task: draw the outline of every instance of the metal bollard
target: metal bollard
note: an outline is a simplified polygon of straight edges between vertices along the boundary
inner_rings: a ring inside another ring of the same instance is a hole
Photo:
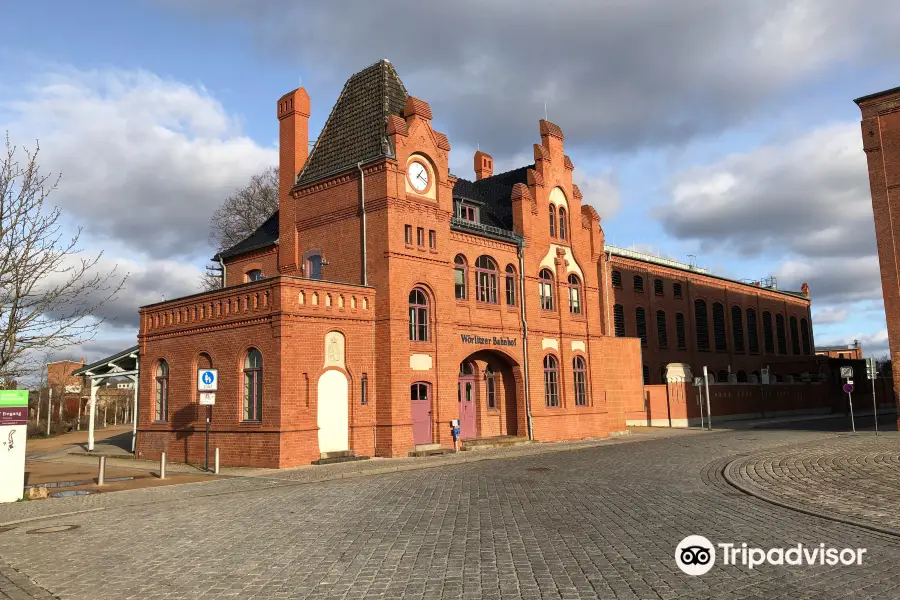
[[[104,486],[105,480],[106,456],[100,456],[99,459],[98,485],[99,486]]]
[[[214,472],[215,474],[219,474],[220,470],[220,452],[218,447],[216,448],[215,449],[215,457]]]
[[[166,467],[166,453],[162,451],[160,459],[160,479],[165,479]]]

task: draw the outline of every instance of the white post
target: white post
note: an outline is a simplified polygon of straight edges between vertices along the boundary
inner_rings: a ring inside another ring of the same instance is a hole
[[[160,459],[160,479],[165,479],[166,463],[166,453],[162,451]]]
[[[214,467],[215,467],[214,473],[219,475],[220,469],[220,452],[218,447],[216,447],[215,450],[215,463]]]
[[[873,371],[872,376],[872,383],[873,403],[874,419],[875,435],[878,435],[877,410],[877,403],[875,385],[875,374]]]
[[[65,396],[63,395],[60,399],[59,403],[58,416],[58,421],[62,422],[63,418],[63,408]],[[51,391],[51,395],[52,397],[52,393]]]
[[[48,391],[49,395],[48,400],[48,413],[47,420],[48,418],[47,427],[47,436],[49,436],[51,432],[52,408],[52,387],[48,387]]]
[[[132,442],[131,449],[134,454],[136,450],[136,434],[137,426],[138,404],[139,382],[139,374],[131,376],[131,378],[134,384],[133,401],[133,408],[131,411],[131,417],[133,426],[132,437]],[[136,366],[139,371],[139,359],[136,359]]]
[[[99,381],[95,381],[94,377],[91,377],[91,389],[89,403],[89,422],[88,445],[88,450],[89,452],[94,450],[94,435],[95,423],[96,401],[96,397],[99,385]]]
[[[100,456],[99,459],[98,484],[98,486],[103,486],[105,483],[105,474],[106,460],[106,456]]]
[[[709,386],[708,369],[706,365],[703,368],[704,375],[705,391],[706,402],[707,408],[707,424],[708,430],[712,430],[711,423],[711,410],[709,390]]]
[[[40,425],[40,420],[42,400],[41,398],[42,394],[39,388],[38,395],[37,408],[35,425],[38,426]],[[873,389],[874,391],[874,386]]]
[[[114,409],[114,426],[117,425],[118,418],[119,404],[119,400],[117,397]]]
[[[108,397],[104,404],[104,409],[103,428],[105,429],[107,425],[107,419],[108,401]]]

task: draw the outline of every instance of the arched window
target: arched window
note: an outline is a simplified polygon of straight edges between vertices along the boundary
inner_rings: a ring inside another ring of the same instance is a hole
[[[553,273],[548,269],[542,269],[539,274],[539,286],[541,305],[542,310],[553,310]]]
[[[659,348],[667,348],[667,324],[666,313],[662,310],[658,310],[656,313],[656,319],[658,342]]]
[[[774,354],[775,352],[774,339],[772,327],[772,314],[768,311],[764,311],[762,316],[763,316],[762,322],[763,326],[764,345],[765,353],[768,354]]]
[[[650,385],[650,369],[648,365],[644,364],[642,367],[642,379],[644,385]]]
[[[800,329],[804,355],[810,355],[812,346],[811,341],[810,331],[807,319],[803,318],[800,321]]]
[[[560,239],[565,240],[567,239],[567,228],[566,211],[564,207],[559,207],[559,235]]]
[[[614,288],[622,288],[622,277],[621,272],[617,270],[613,270],[611,273],[611,283]]]
[[[713,304],[712,314],[713,312],[713,321],[715,344],[715,348],[717,352],[723,352],[727,351],[727,344],[724,308],[721,303],[717,302]]]
[[[641,345],[646,347],[647,343],[646,312],[643,307],[637,307],[635,312],[636,318],[637,335],[641,340]]]
[[[556,212],[554,204],[549,204],[549,229],[551,238],[556,238]]]
[[[801,351],[800,336],[799,337],[798,321],[795,316],[791,316],[789,320],[791,340],[792,354],[799,355]]]
[[[156,390],[156,399],[154,417],[154,421],[167,421],[168,413],[169,368],[166,360],[161,359],[157,365],[155,378]]]
[[[747,322],[747,331],[748,349],[751,354],[755,354],[759,352],[759,344],[757,318],[756,310],[752,308],[748,308],[746,312]]]
[[[742,309],[738,305],[733,305],[731,309],[732,331],[733,335],[734,351],[744,353],[744,334]]]
[[[624,309],[622,304],[617,304],[613,306],[614,326],[615,337],[625,337],[626,333],[625,328]]]
[[[784,315],[779,313],[780,314],[776,314],[776,336],[778,347],[778,354],[787,354],[787,346],[785,322]]]
[[[545,402],[547,407],[559,407],[559,377],[558,362],[555,356],[549,354],[543,359],[544,373],[545,395]]]
[[[678,283],[674,283],[673,286],[673,295],[676,299],[680,299],[683,295],[682,290],[682,284]]]
[[[677,345],[678,349],[682,350],[687,348],[686,338],[685,319],[683,313],[678,312],[675,317]]]
[[[205,353],[199,353],[197,361],[197,369],[208,369],[212,368],[212,360],[209,354]]]
[[[738,384],[739,383],[746,383],[748,382],[748,378],[746,372],[742,370],[739,370],[736,375]]]
[[[427,296],[423,290],[419,288],[414,288],[409,295],[409,332],[410,340],[423,342],[428,340],[428,328],[429,320]]]
[[[573,361],[574,398],[574,406],[587,406],[586,393],[586,368],[584,359],[580,356],[574,356]]]
[[[455,294],[455,298],[459,300],[463,300],[467,298],[466,282],[467,280],[467,262],[464,256],[460,254],[454,258],[454,272]]]
[[[581,314],[581,287],[579,278],[574,274],[570,274],[568,277],[568,284],[569,306],[570,313],[575,314]]]
[[[246,272],[246,282],[260,281],[263,277],[262,271],[259,269],[253,269]]]
[[[476,301],[486,303],[497,303],[497,270],[496,263],[488,256],[483,255],[476,258],[475,269],[476,293]]]
[[[243,371],[244,379],[243,406],[243,419],[246,421],[261,421],[262,397],[262,357],[260,351],[255,348],[249,349],[245,358]]]
[[[485,366],[485,375],[487,408],[494,409],[497,407],[496,398],[496,382],[495,373],[490,365]]]
[[[305,265],[307,277],[310,279],[315,279],[320,280],[322,277],[322,267],[323,263],[321,254],[317,251],[310,251],[306,253],[305,260]]]
[[[644,287],[643,277],[639,275],[635,275],[633,278],[633,288],[636,293],[643,293]]]
[[[664,284],[663,280],[659,279],[654,279],[654,294],[657,296],[664,296]]]
[[[696,331],[697,347],[699,351],[710,351],[709,330],[707,306],[706,301],[697,299],[694,303]]]
[[[506,266],[505,275],[506,304],[513,307],[516,303],[516,274],[515,269],[511,264]]]

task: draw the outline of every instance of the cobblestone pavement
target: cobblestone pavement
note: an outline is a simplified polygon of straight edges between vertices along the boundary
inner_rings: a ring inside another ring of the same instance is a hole
[[[179,493],[164,500],[146,489],[147,497],[110,494],[102,510],[21,524],[0,534],[0,574],[11,573],[61,598],[489,598],[787,598],[900,598],[900,538],[789,510],[742,493],[723,480],[722,469],[734,459],[775,449],[835,444],[846,436],[818,431],[773,430],[716,432],[531,455],[308,484],[288,480],[239,478],[177,487],[203,492],[193,497]],[[692,578],[676,568],[674,546],[688,534],[702,534],[714,542],[735,542],[766,548],[797,545],[867,548],[863,566],[716,566],[706,575]],[[80,527],[58,533],[28,534],[36,528],[66,524]]]
[[[900,433],[890,432],[876,437],[869,433],[842,436],[826,445],[816,444],[798,448],[773,450],[738,459],[729,464],[727,476],[744,490],[757,496],[797,508],[891,531],[900,536]]]

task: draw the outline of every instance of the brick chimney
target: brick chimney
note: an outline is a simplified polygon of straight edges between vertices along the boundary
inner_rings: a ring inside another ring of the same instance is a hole
[[[277,114],[280,132],[279,190],[279,270],[283,273],[294,273],[298,270],[296,222],[294,201],[290,196],[290,191],[306,161],[308,156],[308,122],[310,114],[310,99],[305,89],[300,87],[280,98],[277,105]]]
[[[492,176],[493,170],[493,158],[488,154],[477,150],[474,156],[474,168],[476,181]]]

